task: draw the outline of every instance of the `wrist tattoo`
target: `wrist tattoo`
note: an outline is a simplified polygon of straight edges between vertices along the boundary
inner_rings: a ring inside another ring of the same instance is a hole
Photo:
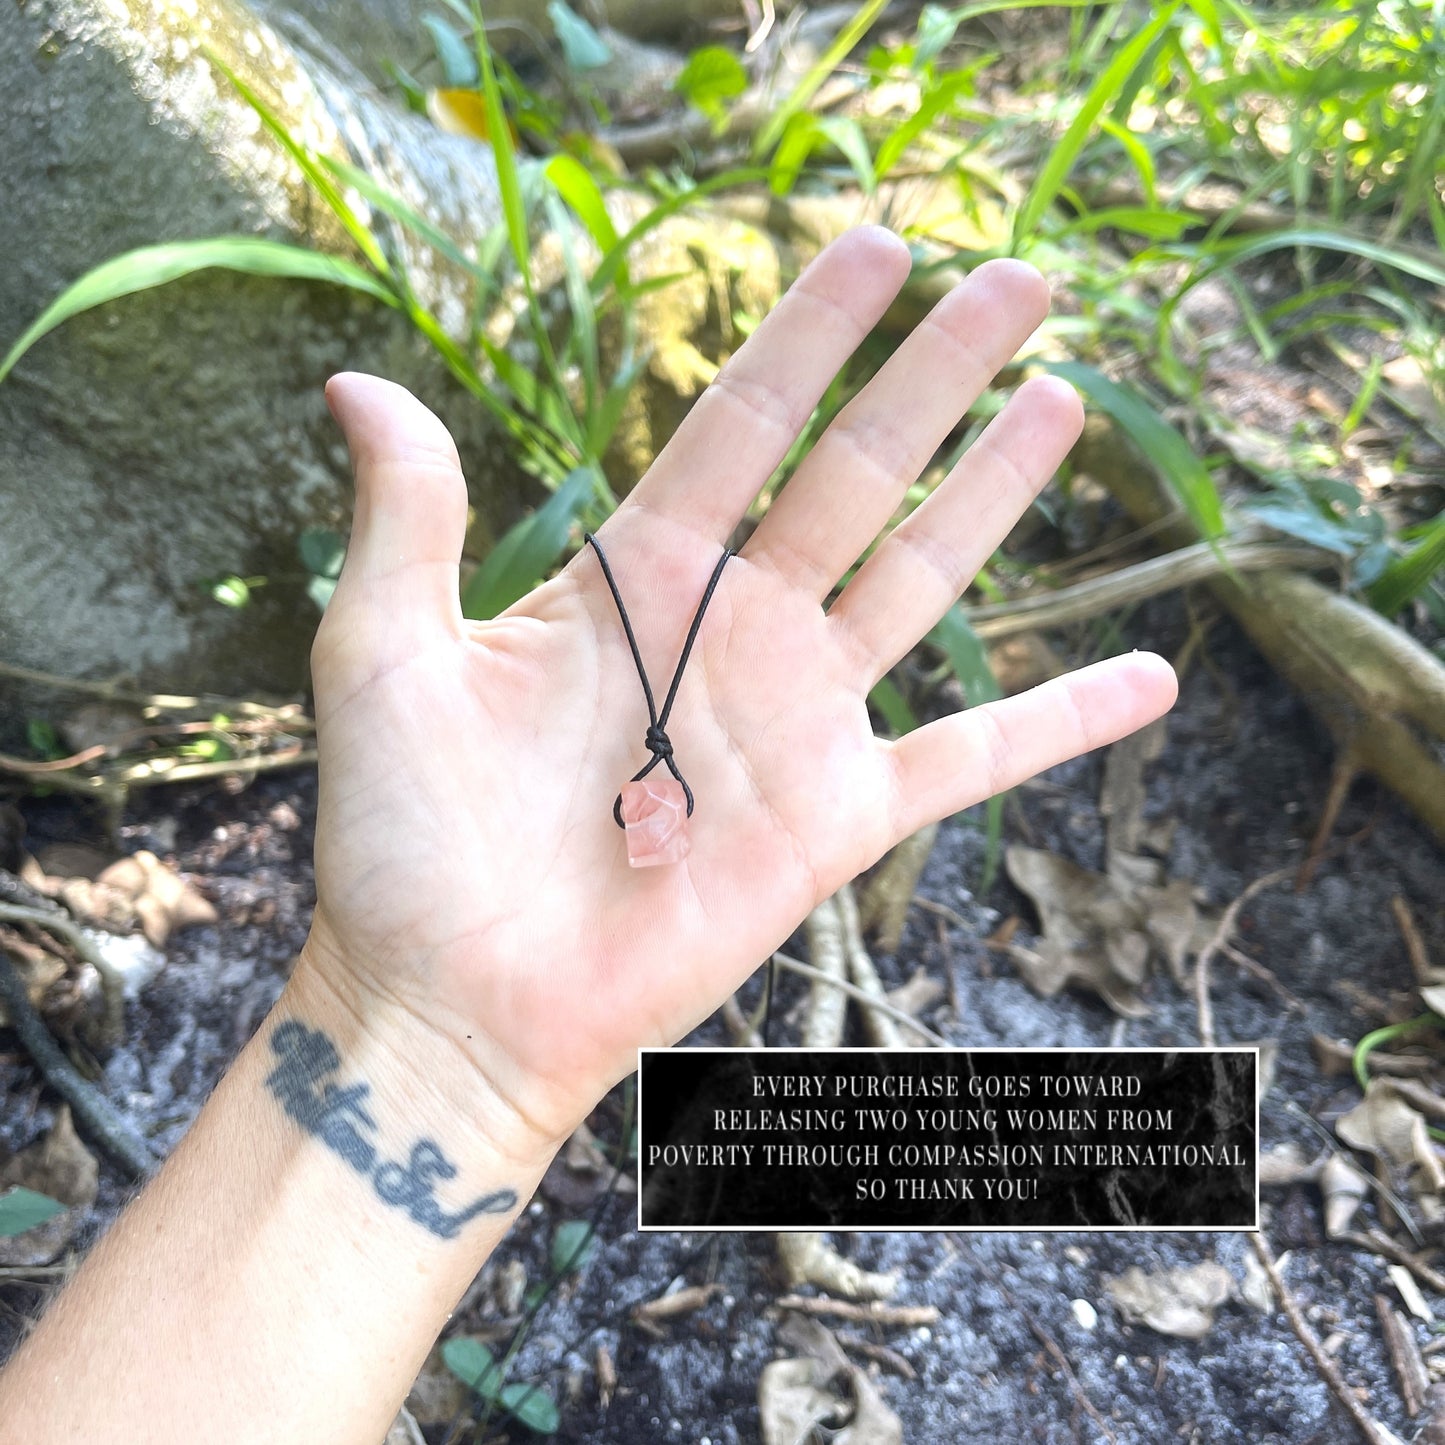
[[[516,1206],[518,1196],[510,1189],[498,1190],[477,1199],[459,1212],[446,1212],[432,1190],[437,1181],[455,1178],[459,1171],[433,1140],[424,1137],[415,1143],[405,1164],[386,1159],[371,1140],[378,1126],[364,1104],[372,1089],[365,1081],[343,1086],[332,1080],[342,1067],[339,1053],[327,1034],[289,1019],[276,1027],[269,1042],[280,1061],[264,1083],[294,1121],[369,1179],[377,1196],[385,1203],[400,1208],[431,1233],[445,1239],[455,1238],[466,1223],[480,1214],[504,1214]]]

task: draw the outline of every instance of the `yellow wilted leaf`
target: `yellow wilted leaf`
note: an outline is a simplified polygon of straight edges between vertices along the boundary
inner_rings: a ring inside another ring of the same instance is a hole
[[[437,127],[446,133],[467,136],[484,141],[490,139],[484,100],[479,91],[455,87],[428,90],[426,97],[427,113]]]

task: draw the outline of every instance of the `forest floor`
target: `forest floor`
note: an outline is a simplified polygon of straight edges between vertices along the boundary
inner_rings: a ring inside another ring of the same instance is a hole
[[[917,1328],[838,1327],[886,1348],[869,1368],[908,1441],[1073,1442],[1348,1442],[1360,1438],[1280,1312],[1229,1299],[1201,1339],[1174,1338],[1123,1320],[1103,1281],[1135,1264],[1148,1273],[1214,1259],[1243,1287],[1252,1250],[1246,1233],[1088,1233],[846,1234],[833,1240],[857,1264],[900,1276],[891,1304],[936,1306],[937,1322]],[[601,1217],[593,1257],[549,1296],[513,1366],[517,1378],[542,1378],[561,1406],[560,1441],[604,1445],[662,1440],[734,1445],[760,1439],[758,1377],[781,1351],[779,1297],[788,1292],[769,1235],[638,1233],[634,1194],[616,1194]],[[310,916],[315,775],[310,771],[267,777],[234,796],[212,787],[158,788],[135,795],[122,820],[122,850],[151,849],[191,878],[219,910],[221,923],[175,935],[164,968],[128,1006],[124,1043],[105,1058],[102,1088],[162,1150],[171,1148],[281,988]],[[1324,1077],[1310,1046],[1312,1032],[1353,1042],[1381,1021],[1375,1007],[1409,991],[1414,979],[1390,906],[1397,894],[1411,903],[1432,957],[1445,963],[1445,908],[1439,847],[1391,795],[1359,782],[1335,831],[1339,846],[1301,894],[1288,883],[1261,892],[1241,913],[1238,936],[1303,1006],[1295,1008],[1224,958],[1215,961],[1213,991],[1218,1042],[1277,1043],[1274,1077],[1260,1107],[1263,1149],[1294,1139],[1311,1159],[1323,1148],[1306,1115],[1329,1124],[1360,1097],[1350,1076]],[[1208,665],[1189,668],[1161,756],[1148,767],[1145,821],[1173,825],[1164,861],[1217,913],[1257,877],[1305,858],[1327,785],[1331,743],[1312,717],[1227,620],[1209,633]],[[983,867],[983,833],[972,815],[945,824],[918,891],[958,917],[914,906],[897,955],[876,958],[886,986],[900,985],[919,967],[945,985],[927,1022],[959,1046],[1172,1046],[1198,1043],[1195,1001],[1161,968],[1142,987],[1150,1015],[1123,1023],[1092,993],[1039,998],[985,939],[1015,914],[1024,944],[1038,925],[1031,904],[1001,875],[985,898],[972,893]],[[1413,1431],[1381,1335],[1374,1295],[1400,1302],[1381,1258],[1325,1240],[1319,1190],[1304,1183],[1264,1193],[1262,1221],[1289,1287],[1365,1410],[1405,1440]],[[1101,755],[1063,766],[1017,792],[1006,813],[1005,838],[1102,868]],[[453,1330],[479,1330],[508,1280],[545,1278],[552,1223],[585,1212],[598,1190],[557,1168],[457,1312]],[[13,1045],[0,1054],[0,1146],[15,1151],[46,1135],[55,1111],[29,1060]],[[57,797],[24,803],[31,851],[104,845],[90,807]],[[1177,655],[1188,633],[1183,605],[1171,598],[1141,609],[1127,628],[1128,641]],[[8,1348],[55,1281],[0,1271],[0,1349]],[[704,1306],[644,1331],[630,1310],[675,1286],[720,1284]],[[119,1210],[129,1190],[102,1160],[100,1191],[69,1246],[81,1252]],[[437,1377],[415,1403],[427,1442],[444,1440],[454,1402]],[[617,1138],[620,1109],[614,1095],[592,1120],[603,1145]],[[716,1016],[684,1044],[729,1042]],[[609,1402],[598,1388],[599,1347],[616,1371]],[[805,988],[785,975],[779,994],[784,1018]],[[1422,1345],[1432,1326],[1406,1317]]]

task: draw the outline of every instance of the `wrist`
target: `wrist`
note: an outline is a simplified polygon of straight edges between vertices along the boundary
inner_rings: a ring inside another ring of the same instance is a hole
[[[454,1035],[394,998],[381,996],[348,968],[322,926],[313,927],[288,984],[264,1027],[275,1084],[267,1085],[294,1119],[298,1109],[332,1134],[334,1143],[404,1158],[420,1144],[434,1146],[465,1180],[473,1163],[485,1163],[488,1174],[500,1167],[534,1184],[565,1139],[520,1106],[501,1081],[510,1077],[506,1061],[490,1057],[491,1041],[483,1036]],[[363,1117],[344,1107],[349,1100],[360,1101]],[[328,1113],[326,1099],[342,1107]]]

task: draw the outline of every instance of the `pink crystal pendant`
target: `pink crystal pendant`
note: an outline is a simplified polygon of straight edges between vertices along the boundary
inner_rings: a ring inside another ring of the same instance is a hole
[[[621,813],[626,833],[629,862],[634,869],[678,862],[689,853],[686,800],[681,784],[671,777],[650,777],[624,783],[621,788]]]

